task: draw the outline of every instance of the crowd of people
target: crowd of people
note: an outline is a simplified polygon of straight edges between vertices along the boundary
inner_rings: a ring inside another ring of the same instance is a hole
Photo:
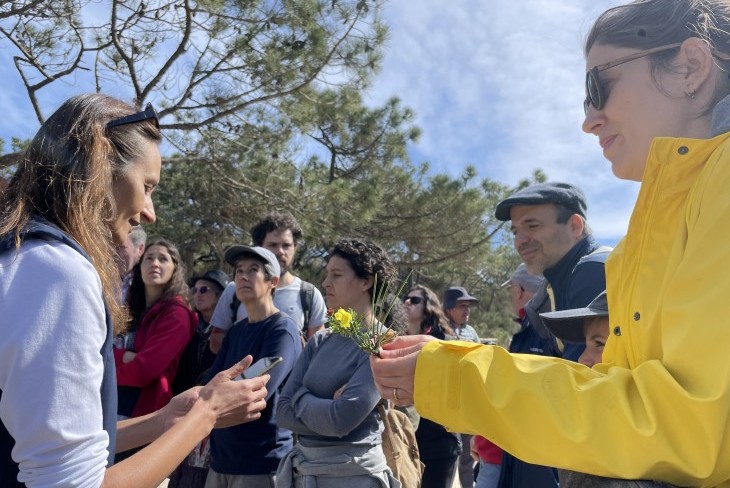
[[[417,284],[401,296],[402,319],[373,312],[383,293],[375,284],[390,282],[397,268],[383,247],[365,238],[343,238],[330,249],[322,289],[293,275],[292,264],[302,231],[291,215],[271,212],[251,229],[252,243],[230,246],[223,259],[233,268],[233,281],[220,269],[188,277],[175,245],[162,238],[146,239],[139,227],[156,219],[152,197],[161,175],[159,120],[151,107],[142,110],[100,93],[71,97],[41,126],[0,200],[0,484],[4,487],[155,487],[168,476],[174,487],[401,487],[383,448],[379,404],[409,408],[424,469],[421,486],[450,488],[457,474],[462,487],[589,487],[730,486],[730,362],[724,348],[730,337],[723,306],[730,284],[722,272],[730,253],[717,236],[730,220],[730,200],[722,196],[729,182],[730,5],[720,0],[641,0],[607,10],[596,20],[584,44],[587,68],[584,131],[597,136],[616,177],[641,181],[641,190],[625,237],[614,250],[596,243],[588,224],[586,197],[574,184],[551,182],[520,189],[497,204],[495,217],[509,223],[521,264],[506,283],[519,327],[508,349],[482,344],[468,317],[478,298],[456,285],[439,293]],[[326,308],[354,310],[368,328],[402,322],[403,333],[371,356],[327,327]],[[251,375],[253,360],[272,358],[273,369]]]
[[[134,418],[163,407],[175,394],[204,383],[248,354],[254,358],[282,358],[269,375],[265,407],[256,421],[216,430],[200,442],[171,474],[169,488],[304,486],[316,481],[316,486],[399,486],[388,467],[381,446],[382,424],[377,407],[381,399],[374,383],[368,357],[351,339],[324,331],[327,315],[323,296],[317,287],[292,274],[292,263],[303,231],[291,213],[269,212],[250,229],[254,245],[235,245],[227,248],[224,258],[235,272],[231,281],[223,270],[211,269],[184,282],[184,268],[174,245],[161,238],[146,239],[144,230],[137,226],[120,248],[120,280],[126,291],[122,298],[130,311],[130,326],[113,341],[116,363],[119,419]],[[405,334],[429,334],[441,339],[480,341],[475,329],[467,324],[471,308],[478,301],[462,287],[451,287],[444,291],[444,306],[434,291],[422,285],[414,286],[391,308],[389,291],[375,283],[391,283],[398,278],[395,264],[380,245],[364,239],[344,238],[331,249],[322,286],[328,308],[354,310],[366,323],[381,320],[383,328],[391,324]],[[466,451],[469,486],[473,484],[474,461],[468,449],[463,450],[460,436],[429,420],[410,413],[425,469],[421,486],[451,488],[455,478],[460,454]],[[373,304],[388,304],[388,317],[373,309]],[[117,461],[129,457],[130,451],[117,455]],[[357,461],[343,463],[343,457]]]

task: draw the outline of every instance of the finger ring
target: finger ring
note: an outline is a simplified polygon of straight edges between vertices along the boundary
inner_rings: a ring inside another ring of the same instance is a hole
[[[393,390],[393,394],[394,400],[398,401],[399,400],[397,394],[397,388],[394,388]]]

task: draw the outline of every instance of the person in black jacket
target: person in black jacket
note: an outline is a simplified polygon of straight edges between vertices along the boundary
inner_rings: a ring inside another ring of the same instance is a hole
[[[421,418],[416,433],[416,437],[421,458],[425,466],[421,488],[450,488],[453,484],[456,472],[457,462],[462,450],[459,434],[447,431],[443,426],[425,418]],[[453,338],[455,335],[443,313],[441,304],[435,293],[425,286],[417,285],[406,293],[404,300],[405,309],[409,320],[406,334],[429,334],[439,339]]]

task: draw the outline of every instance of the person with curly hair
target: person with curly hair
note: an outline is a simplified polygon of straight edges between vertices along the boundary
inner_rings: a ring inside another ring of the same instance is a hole
[[[195,332],[197,321],[196,314],[187,306],[188,288],[185,281],[185,268],[177,248],[167,240],[160,238],[148,242],[139,263],[133,268],[133,276],[127,299],[127,303],[131,316],[131,325],[123,337],[122,346],[114,349],[119,399],[118,414],[120,418],[137,417],[154,411],[166,405],[174,395],[172,385],[177,373],[180,357]]]
[[[312,338],[296,363],[280,397],[276,413],[279,425],[291,430],[298,435],[298,443],[286,458],[280,463],[276,478],[278,487],[300,487],[316,485],[320,488],[377,488],[397,486],[386,463],[381,444],[382,423],[376,407],[381,398],[375,387],[368,360],[368,354],[361,350],[352,339],[324,330]],[[323,284],[327,304],[330,309],[352,309],[362,318],[364,327],[376,320],[372,308],[384,299],[385,284],[392,284],[396,276],[396,269],[385,249],[370,241],[357,239],[341,239],[331,250]]]

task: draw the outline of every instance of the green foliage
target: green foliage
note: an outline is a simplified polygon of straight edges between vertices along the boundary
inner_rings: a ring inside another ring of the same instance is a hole
[[[157,106],[166,138],[162,181],[155,198],[158,221],[148,232],[165,235],[176,243],[191,271],[222,266],[223,249],[234,242],[249,242],[249,227],[269,210],[291,211],[306,231],[295,268],[302,277],[319,284],[327,250],[342,236],[368,237],[383,244],[399,264],[407,284],[423,283],[440,293],[450,285],[462,285],[481,300],[471,319],[483,336],[505,337],[514,328],[506,292],[499,288],[518,264],[504,225],[493,218],[494,205],[514,189],[491,180],[479,180],[477,169],[469,166],[458,178],[431,173],[429,163],[413,164],[408,157],[407,146],[419,138],[412,111],[394,98],[378,107],[365,106],[362,98],[381,62],[388,27],[381,21],[382,0],[283,0],[259,1],[227,0],[111,0],[106,11],[88,0],[28,1],[0,5],[0,45],[15,49],[16,67],[40,122],[45,116],[37,95],[70,77],[86,91],[102,91]],[[539,171],[519,185],[546,179]],[[12,172],[12,157],[0,164],[6,173]],[[21,151],[27,143],[12,140],[12,151]]]

